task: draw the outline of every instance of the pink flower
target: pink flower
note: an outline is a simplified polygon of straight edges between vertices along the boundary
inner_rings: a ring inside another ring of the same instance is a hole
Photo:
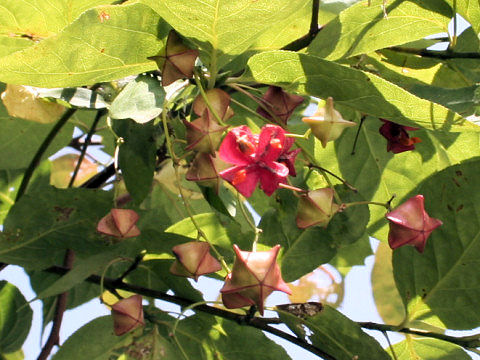
[[[413,245],[421,253],[423,253],[427,239],[433,230],[442,225],[442,221],[430,217],[426,212],[424,206],[424,199],[423,195],[416,195],[405,202],[392,211],[385,215],[390,222],[390,230],[388,236],[389,245],[393,249],[406,245]]]
[[[282,278],[280,268],[276,261],[277,256],[281,245],[277,245],[268,251],[253,252],[241,251],[236,244],[233,247],[236,254],[236,258],[231,273],[227,275],[224,285],[220,291],[222,295],[222,301],[226,308],[237,308],[247,306],[256,305],[263,316],[264,304],[265,298],[274,291],[281,291],[291,295],[291,290]]]
[[[221,144],[219,152],[221,159],[236,166],[220,172],[221,177],[232,184],[243,196],[250,197],[255,189],[258,182],[260,182],[261,189],[269,196],[278,188],[279,184],[286,181],[286,178],[289,174],[289,167],[293,167],[293,163],[296,153],[287,151],[292,144],[285,136],[285,132],[281,127],[274,125],[267,125],[262,128],[260,135],[254,135],[247,126],[236,127],[229,132]],[[284,156],[283,160],[280,156]]]
[[[296,107],[300,105],[304,101],[303,97],[297,95],[293,95],[286,92],[281,88],[274,86],[270,86],[264,95],[262,101],[266,107],[272,113],[286,124]],[[266,111],[261,107],[257,107],[257,113],[270,120],[273,120],[272,116]]]
[[[144,318],[142,303],[142,297],[139,295],[134,295],[128,298],[120,300],[112,306],[111,310],[114,323],[114,331],[115,335],[120,336],[138,327],[145,325]]]
[[[118,238],[126,238],[135,237],[140,235],[140,231],[137,227],[136,224],[139,219],[139,215],[133,210],[127,209],[112,209],[111,212],[101,219],[97,225],[97,231],[103,234],[112,236]]]
[[[421,142],[421,139],[417,137],[410,137],[407,131],[411,131],[418,130],[418,128],[409,127],[397,124],[384,119],[379,119],[385,123],[379,129],[380,134],[386,138],[388,142],[387,145],[387,151],[390,151],[394,153],[399,153],[415,149],[415,144]]]

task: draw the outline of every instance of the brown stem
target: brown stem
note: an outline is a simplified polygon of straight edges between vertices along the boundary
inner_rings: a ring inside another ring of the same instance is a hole
[[[428,50],[411,48],[395,47],[397,46],[388,48],[390,50],[397,52],[409,54],[416,55],[423,57],[432,58],[443,60],[456,59],[480,59],[480,52],[455,52],[450,50],[444,51],[440,51]]]
[[[54,346],[59,344],[59,335],[64,313],[66,309],[67,305],[68,295],[68,291],[57,296],[57,301],[55,309],[52,327],[50,334],[37,359],[38,360],[46,360],[51,352]],[[73,265],[74,260],[75,256],[73,250],[67,249],[64,259],[63,267],[68,271]]]
[[[309,31],[307,34],[297,39],[283,47],[282,50],[298,51],[310,45],[310,43],[314,40],[316,36],[323,27],[318,25],[319,0],[313,0],[312,5],[312,13],[310,26]]]
[[[237,323],[240,325],[251,326],[278,336],[299,346],[321,357],[326,360],[336,360],[336,358],[311,344],[301,338],[296,337],[269,325],[274,322],[272,319],[264,319],[260,317],[251,317],[218,308],[213,306],[205,305],[197,305],[194,310],[199,311],[223,318]],[[158,291],[133,284],[126,283],[117,279],[103,277],[103,283],[105,288],[111,290],[123,290],[149,297],[162,300],[185,307],[194,304],[192,301],[178,296],[168,294]],[[63,275],[67,273],[68,269],[58,266],[54,266],[44,270],[48,272]],[[95,284],[100,284],[101,280],[101,276],[97,275],[92,275],[85,280]]]

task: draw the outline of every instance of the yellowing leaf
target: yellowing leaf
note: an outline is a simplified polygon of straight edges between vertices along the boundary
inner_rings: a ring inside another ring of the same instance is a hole
[[[50,184],[58,188],[67,188],[69,182],[79,158],[79,155],[75,154],[66,154],[52,161],[52,166],[50,178]],[[74,182],[73,186],[79,186],[98,172],[98,166],[86,158],[84,158]]]

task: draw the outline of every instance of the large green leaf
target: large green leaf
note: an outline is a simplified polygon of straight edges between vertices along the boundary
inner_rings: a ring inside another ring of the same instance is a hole
[[[395,280],[407,310],[409,321],[419,320],[435,326],[453,329],[471,329],[480,325],[480,317],[477,310],[479,305],[480,285],[478,274],[478,254],[480,250],[480,220],[478,216],[480,212],[480,191],[478,179],[480,168],[480,161],[476,160],[450,167],[428,178],[415,192],[424,195],[426,209],[430,216],[440,219],[444,224],[434,231],[428,240],[424,254],[417,253],[412,247],[407,246],[394,250],[393,265]]]
[[[477,144],[480,140],[479,134],[475,132],[453,133],[444,133],[440,131],[414,131],[410,134],[419,138],[423,141],[415,146],[415,150],[397,154],[387,153],[386,148],[387,142],[378,132],[382,122],[376,119],[367,117],[360,131],[355,154],[351,154],[356,132],[355,128],[347,129],[342,137],[324,149],[316,149],[315,158],[318,163],[341,176],[356,187],[363,198],[373,201],[386,202],[395,194],[393,206],[397,205],[407,195],[423,180],[437,171],[475,156],[480,156],[480,149]],[[371,205],[369,233],[385,242],[387,238],[387,223],[384,217],[387,209],[376,205]]]
[[[362,238],[354,243],[345,246],[341,246],[337,248],[337,253],[334,258],[329,261],[329,264],[335,267],[339,272],[342,276],[346,276],[353,266],[360,265],[364,265],[365,259],[369,256],[373,254],[370,244],[368,235],[364,234]]]
[[[204,1],[194,0],[187,2],[180,0],[168,0],[164,1],[148,0],[140,1],[150,6],[178,32],[193,42],[199,49],[203,50],[203,59],[213,73],[225,65],[235,57],[246,51],[257,39],[262,33],[294,12],[306,6],[304,0],[285,1],[281,0],[259,1],[242,0],[233,2],[228,0],[208,0]]]
[[[154,135],[154,128],[153,121],[142,125],[128,119],[123,120],[116,120],[114,128],[117,134],[124,139],[124,143],[120,146],[119,155],[119,165],[128,191],[137,203],[141,203],[151,190],[154,175],[156,158],[156,147]]]
[[[480,33],[480,7],[478,2],[474,0],[464,0],[460,1],[452,0],[446,0],[447,3],[451,5],[452,9],[466,19],[472,26],[472,27],[477,34]]]
[[[23,1],[11,0],[3,0],[0,9],[0,57],[32,45],[37,41],[55,35],[72,22],[83,12],[88,9],[98,5],[114,3],[114,0],[56,0],[55,2],[32,0]]]
[[[447,342],[434,339],[424,338],[415,338],[407,335],[407,339],[394,345],[393,347],[398,360],[470,360],[472,359],[460,346]]]
[[[11,54],[0,59],[0,80],[7,83],[30,85],[42,87],[73,87],[118,79],[130,75],[156,69],[156,64],[146,58],[156,55],[164,45],[167,30],[166,26],[162,26],[160,18],[151,8],[141,4],[131,4],[118,6],[101,6],[86,12],[57,35],[49,38],[24,50]]]
[[[371,276],[373,294],[377,310],[382,319],[385,323],[394,325],[401,324],[405,317],[405,313],[402,301],[395,284],[395,281],[393,276],[392,257],[392,252],[386,243],[380,243],[375,254],[375,261]]]
[[[277,309],[281,320],[300,338],[322,350],[336,359],[341,360],[361,359],[390,360],[390,356],[381,348],[378,342],[362,331],[359,325],[352,321],[330,306],[325,306],[323,310],[315,315],[304,319],[298,317],[288,312]]]
[[[190,359],[209,359],[217,357],[226,360],[240,360],[263,359],[267,360],[290,359],[290,358],[282,347],[266,337],[260,330],[247,326],[240,326],[234,322],[218,318],[210,318],[200,313],[179,322],[178,326],[175,333],[178,341]]]
[[[111,194],[98,190],[76,189],[68,189],[62,190],[49,187],[44,187],[36,191],[25,194],[11,209],[4,223],[4,231],[0,233],[0,261],[34,269],[41,269],[53,265],[63,258],[64,253],[67,248],[74,249],[79,257],[87,256],[104,251],[109,247],[107,243],[101,240],[96,231],[96,223],[108,212],[112,205]]]
[[[243,250],[250,250],[254,237],[253,231],[249,231],[245,234],[243,234],[238,224],[234,222],[230,222],[228,225],[222,223],[214,213],[207,213],[194,216],[195,221],[202,230],[210,242],[214,245],[224,250],[221,254],[225,253],[227,261],[233,260],[233,254],[232,245],[236,244]],[[198,233],[197,229],[192,222],[190,218],[185,218],[185,219],[173,225],[166,230],[167,233],[172,233],[181,235],[195,239],[198,237]]]
[[[28,334],[29,333],[32,319],[32,310],[19,290],[13,285],[5,281],[0,281],[0,353],[6,353],[13,352],[20,349]]]
[[[15,202],[16,190],[20,184],[23,172],[23,170],[0,170],[0,223],[1,225],[10,208]]]
[[[420,4],[410,1],[399,0],[388,2],[385,10],[388,14],[387,19],[381,6],[384,0],[373,0],[370,6],[366,6],[365,2],[358,3],[341,12],[338,17],[325,26],[308,48],[308,53],[332,60],[350,57],[388,47],[402,44],[423,38],[426,36],[443,32],[447,32],[447,27],[452,15],[451,9],[444,3],[436,0],[424,1]]]
[[[145,123],[155,118],[162,112],[163,104],[165,96],[165,92],[158,79],[154,77],[146,75],[141,75],[134,80],[128,83],[120,93],[114,100],[109,108],[110,116],[115,119],[125,119],[129,118],[139,123]]]
[[[252,81],[285,87],[306,94],[322,98],[333,97],[336,103],[347,106],[362,113],[389,120],[403,125],[455,131],[466,130],[480,130],[478,126],[463,120],[460,116],[441,106],[419,98],[397,86],[375,75],[346,67],[314,56],[284,51],[270,51],[253,56],[248,63],[249,71],[239,80],[246,81]]]
[[[113,320],[109,315],[95,319],[82,327],[69,337],[56,354],[51,358],[54,360],[81,360],[85,359],[98,360],[107,360],[116,353],[114,350],[132,343],[132,336],[130,333],[120,336],[113,335]]]

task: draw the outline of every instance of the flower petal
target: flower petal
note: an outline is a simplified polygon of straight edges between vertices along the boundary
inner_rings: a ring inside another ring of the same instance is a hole
[[[250,197],[254,191],[257,185],[259,178],[258,168],[255,164],[248,167],[244,166],[236,166],[220,172],[220,176],[224,179],[232,184],[242,195],[246,197]],[[244,171],[246,172],[242,176],[239,182],[238,179],[239,172],[243,172]]]
[[[219,151],[220,158],[225,161],[232,164],[237,165],[247,165],[253,162],[252,157],[247,153],[243,151],[239,145],[245,143],[246,146],[251,146],[255,147],[256,142],[255,138],[248,127],[243,125],[239,127],[234,128],[228,132],[221,145]]]
[[[262,161],[267,162],[276,161],[280,155],[284,152],[285,136],[285,131],[281,127],[274,125],[267,125],[262,128],[259,138],[258,147],[255,155],[257,161]]]
[[[288,175],[288,167],[282,164],[275,162],[269,163],[267,168],[259,168],[259,176],[261,188],[268,196],[272,195],[274,191],[278,188],[280,183],[285,181],[285,180]]]

